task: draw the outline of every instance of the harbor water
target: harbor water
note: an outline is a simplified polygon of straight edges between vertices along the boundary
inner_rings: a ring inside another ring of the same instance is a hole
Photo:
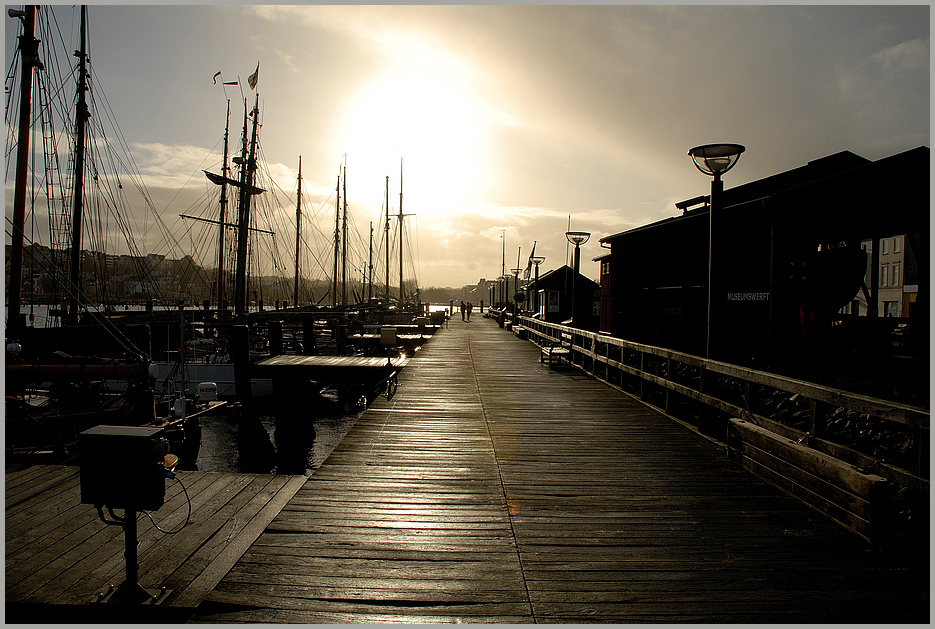
[[[246,473],[302,474],[311,475],[327,458],[363,413],[363,408],[349,408],[334,401],[325,409],[280,419],[260,411],[256,416],[248,416],[238,405],[201,417],[201,445],[196,464],[197,471]]]

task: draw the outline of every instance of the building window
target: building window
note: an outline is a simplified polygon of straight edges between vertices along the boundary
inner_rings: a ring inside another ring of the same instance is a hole
[[[884,309],[884,317],[898,317],[898,308],[899,302],[895,301],[883,301]]]
[[[901,250],[901,236],[897,236],[895,237],[894,238],[894,245],[893,252],[898,254]]]
[[[895,263],[892,265],[893,269],[892,282],[892,286],[896,287],[900,286],[900,263]]]
[[[883,264],[885,265],[881,265],[880,278],[880,287],[887,287],[888,271],[888,264]]]
[[[884,255],[888,254],[888,239],[883,238],[885,239],[881,239],[881,253]]]

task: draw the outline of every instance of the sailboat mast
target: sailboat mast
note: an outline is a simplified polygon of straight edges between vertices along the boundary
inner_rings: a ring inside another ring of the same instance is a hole
[[[372,298],[373,278],[373,226],[372,220],[370,224],[369,250],[368,251],[368,287],[367,300],[368,304]]]
[[[245,315],[247,311],[247,290],[246,281],[247,259],[247,251],[250,205],[254,187],[256,142],[259,111],[257,93],[255,106],[252,112],[253,118],[249,158],[245,160],[242,168],[238,230],[238,241],[237,264],[235,291],[235,306],[237,314],[241,316]],[[244,129],[246,136],[246,115]]]
[[[337,196],[335,207],[335,220],[334,243],[334,258],[333,287],[332,291],[333,297],[333,305],[337,307],[338,299],[337,291],[338,265],[338,259],[340,240],[340,226],[339,222],[340,210],[340,193],[341,175],[339,166],[339,171],[336,190]]]
[[[226,310],[225,282],[226,278],[225,269],[225,233],[226,211],[228,203],[227,192],[227,181],[230,175],[230,168],[228,163],[229,153],[230,100],[228,98],[224,140],[224,155],[222,167],[222,175],[224,179],[221,189],[219,219],[218,258],[216,282],[217,286],[217,305],[219,313]]]
[[[296,247],[294,291],[293,302],[294,306],[298,308],[299,292],[300,262],[301,226],[301,219],[302,215],[301,208],[302,184],[301,167],[301,156],[299,156],[298,177],[297,205],[296,212]]]
[[[71,251],[71,277],[69,319],[73,323],[77,323],[80,304],[80,295],[82,291],[80,262],[81,258],[81,234],[83,207],[83,175],[85,151],[85,124],[89,116],[86,100],[87,82],[86,49],[86,6],[81,6],[80,17],[79,36],[80,40],[78,76],[78,89],[75,122],[76,126],[72,226]]]
[[[389,285],[389,216],[389,205],[388,188],[389,176],[386,176],[386,191],[385,195],[386,199],[385,226],[385,254],[386,258],[385,271],[385,294],[388,299],[390,290]]]
[[[346,285],[347,279],[346,275],[347,259],[347,204],[346,181],[346,155],[343,171],[343,179],[342,183],[344,196],[343,203],[342,236],[342,305],[347,305],[347,300]]]
[[[403,246],[404,240],[403,231],[404,227],[403,220],[403,160],[401,157],[400,178],[400,196],[398,220],[399,220],[399,235],[400,241],[399,258],[400,280],[400,308],[405,301],[403,279]]]
[[[8,329],[14,333],[20,330],[20,315],[23,261],[25,214],[27,192],[29,144],[29,127],[31,115],[32,70],[38,63],[38,40],[34,37],[35,25],[35,5],[26,5],[23,16],[24,31],[19,43],[22,63],[21,86],[21,97],[17,152],[17,168],[15,178],[13,218],[10,264],[10,279],[8,309]]]

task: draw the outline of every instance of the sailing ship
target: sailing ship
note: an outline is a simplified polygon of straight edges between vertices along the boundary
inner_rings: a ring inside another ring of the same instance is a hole
[[[126,169],[134,161],[118,156],[119,148],[108,142],[101,120],[113,120],[112,112],[100,112],[107,99],[95,99],[93,76],[87,51],[87,7],[81,5],[75,67],[61,58],[68,53],[39,45],[41,40],[54,41],[51,28],[57,28],[52,6],[26,6],[22,9],[8,9],[9,18],[20,20],[22,30],[14,62],[19,64],[18,92],[14,72],[7,73],[8,127],[18,131],[8,137],[8,155],[14,145],[16,154],[13,211],[10,227],[10,273],[6,337],[6,444],[8,455],[24,451],[64,451],[82,429],[103,423],[129,425],[161,424],[183,456],[193,462],[198,446],[197,413],[160,412],[152,382],[150,327],[117,324],[94,309],[93,304],[106,301],[108,282],[89,287],[84,278],[106,276],[107,256],[92,250],[104,246],[106,226],[115,224],[123,232],[131,259],[143,260],[123,210],[129,206],[124,181],[129,181],[149,210],[153,209],[139,174]],[[39,328],[28,325],[23,308],[23,275],[32,280],[38,276],[52,286],[51,313],[60,327]],[[50,227],[47,248],[26,234],[26,211],[48,213]],[[66,84],[63,78],[52,75],[62,68],[75,77],[75,101],[61,103],[65,90],[50,88]],[[42,166],[30,168],[31,137],[42,137]],[[59,152],[65,139],[71,169],[62,168]],[[107,380],[119,380],[125,384],[119,394],[108,389]],[[27,209],[27,189],[44,189],[44,201],[34,193]],[[56,119],[59,112],[70,112],[64,120]],[[24,275],[27,250],[30,273]],[[142,282],[146,282],[146,269],[140,267]],[[101,161],[110,157],[110,168]],[[57,309],[60,297],[65,306]]]
[[[350,222],[347,209],[347,165],[345,160],[336,187],[333,280],[324,296],[300,295],[300,250],[306,239],[303,234],[301,157],[296,198],[295,269],[291,307],[264,310],[262,298],[250,301],[251,235],[276,235],[255,225],[254,204],[270,187],[257,182],[261,173],[258,147],[259,93],[250,111],[245,98],[243,136],[239,155],[228,161],[229,116],[225,127],[224,158],[219,172],[205,170],[205,176],[220,189],[219,215],[200,219],[218,228],[213,290],[214,308],[187,309],[155,284],[153,266],[166,263],[165,256],[144,255],[135,243],[128,219],[120,213],[131,204],[122,200],[110,209],[112,220],[123,231],[130,260],[137,266],[139,284],[147,294],[145,311],[134,311],[94,307],[108,302],[108,257],[92,247],[103,244],[99,232],[89,232],[88,195],[103,191],[102,199],[124,197],[127,187],[141,191],[139,200],[171,241],[171,232],[151,203],[138,173],[113,174],[91,161],[110,152],[85,150],[105,141],[99,121],[115,117],[97,114],[93,76],[86,49],[87,7],[80,7],[74,103],[54,104],[48,85],[61,83],[46,76],[55,68],[72,66],[51,59],[56,52],[41,46],[35,30],[54,21],[54,7],[28,6],[8,13],[23,25],[19,41],[19,126],[9,121],[15,98],[8,98],[8,127],[19,131],[8,139],[8,155],[15,141],[17,160],[11,236],[10,278],[35,277],[35,272],[24,273],[26,260],[57,292],[49,308],[59,327],[39,328],[27,324],[21,281],[9,281],[7,336],[7,445],[41,450],[73,442],[79,430],[101,422],[135,424],[161,422],[177,426],[181,435],[198,433],[187,405],[179,399],[197,396],[199,383],[213,381],[220,396],[235,394],[230,330],[233,325],[248,325],[251,362],[268,357],[270,346],[281,344],[269,331],[272,318],[292,327],[287,350],[305,354],[359,354],[389,351],[385,345],[365,344],[365,325],[370,334],[389,324],[419,324],[419,339],[428,336],[417,289],[407,291],[403,278],[404,225],[401,161],[400,165],[399,228],[399,294],[394,296],[390,288],[390,233],[389,176],[385,203],[386,262],[384,291],[375,290],[372,235],[364,279],[357,290],[349,277]],[[27,188],[39,179],[47,191],[68,190],[58,198],[49,193],[45,208],[51,219],[48,247],[26,237]],[[40,121],[42,125],[43,150],[51,155],[42,173],[30,172],[28,141]],[[56,154],[62,137],[69,137],[68,152],[71,168],[65,173]],[[254,378],[251,391],[270,394],[271,381]],[[236,220],[231,222],[228,197],[233,190],[237,199]],[[67,121],[54,123],[53,112],[73,111]],[[8,73],[7,94],[16,93],[14,73]],[[227,258],[232,236],[237,237],[233,261]],[[91,276],[105,280],[95,287],[86,282]],[[154,302],[171,305],[162,311],[153,307]],[[133,159],[119,159],[118,165],[132,165]],[[134,186],[122,185],[129,176]]]

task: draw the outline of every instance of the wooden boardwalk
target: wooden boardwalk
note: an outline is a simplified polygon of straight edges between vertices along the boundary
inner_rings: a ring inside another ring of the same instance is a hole
[[[468,324],[453,319],[449,330],[439,330],[402,372],[396,397],[375,401],[329,457],[199,605],[194,620],[201,622],[292,622],[315,623],[412,622],[770,622],[929,622],[929,548],[908,559],[873,547],[731,463],[722,447],[573,369],[549,370],[539,364],[539,349],[480,317]]]
[[[102,524],[93,506],[80,503],[79,467],[40,465],[32,466],[7,466],[5,477],[5,597],[7,622],[75,623],[112,622],[183,622],[260,534],[307,479],[303,476],[289,476],[178,472],[192,502],[190,523],[173,536],[157,531],[150,520],[144,517],[138,523],[139,583],[145,588],[165,587],[172,592],[160,608],[149,606],[130,612],[109,606],[87,604],[99,593],[123,582],[125,573],[123,528]],[[179,483],[168,484],[165,504],[153,516],[162,529],[174,532],[188,517],[188,502]]]

